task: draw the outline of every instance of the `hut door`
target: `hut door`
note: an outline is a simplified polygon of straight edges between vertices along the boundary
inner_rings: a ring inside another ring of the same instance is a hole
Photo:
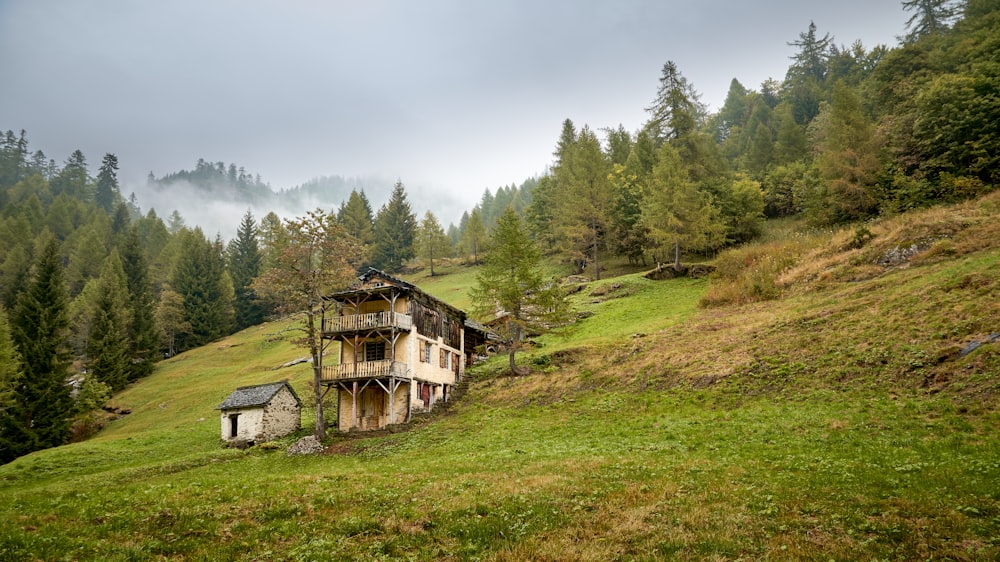
[[[423,383],[420,390],[422,400],[425,408],[430,408],[431,392],[431,385]]]
[[[230,426],[230,438],[236,438],[238,434],[238,421],[239,413],[235,414],[230,414],[229,418]]]

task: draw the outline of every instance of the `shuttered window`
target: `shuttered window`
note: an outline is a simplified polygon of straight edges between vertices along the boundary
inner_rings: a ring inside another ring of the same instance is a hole
[[[380,361],[385,360],[386,344],[384,341],[370,341],[365,343],[364,350],[364,361]]]

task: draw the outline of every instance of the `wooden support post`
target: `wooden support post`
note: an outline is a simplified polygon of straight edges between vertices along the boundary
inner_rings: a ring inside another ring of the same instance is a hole
[[[389,378],[389,406],[390,410],[389,415],[389,424],[395,424],[394,397],[396,387],[396,383],[395,378]]]
[[[357,428],[357,401],[358,385],[357,381],[353,381],[352,404],[352,415],[351,428]]]

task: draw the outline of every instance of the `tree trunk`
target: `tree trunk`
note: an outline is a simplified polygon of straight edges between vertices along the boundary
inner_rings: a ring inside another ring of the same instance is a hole
[[[508,317],[507,322],[507,329],[508,335],[511,339],[508,346],[509,354],[509,366],[512,374],[516,376],[523,376],[530,373],[530,368],[526,367],[517,367],[515,360],[515,355],[520,343],[521,337],[521,331],[519,326]]]
[[[510,369],[513,375],[518,376],[522,376],[530,374],[530,367],[520,367],[516,365],[515,358],[516,348],[512,346],[509,352],[509,363]]]
[[[598,253],[599,251],[599,243],[598,228],[595,221],[591,226],[594,237],[593,250],[594,270],[595,280],[600,280],[600,274],[601,272]]]
[[[323,409],[322,374],[322,367],[321,354],[315,324],[315,316],[313,310],[307,311],[307,331],[313,368],[314,380],[313,382],[316,413],[314,436],[319,440],[325,439],[325,421]]]
[[[674,268],[677,270],[679,270],[681,266],[680,260],[679,247],[679,243],[675,242],[675,246],[674,251],[675,255]]]

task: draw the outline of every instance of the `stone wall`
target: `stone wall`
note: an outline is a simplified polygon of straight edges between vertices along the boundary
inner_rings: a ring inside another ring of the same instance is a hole
[[[301,426],[301,408],[287,387],[283,387],[263,409],[262,420],[259,436],[255,441],[261,442],[281,437],[299,430]]]
[[[259,407],[254,408],[246,408],[223,411],[221,415],[221,438],[225,441],[255,441],[262,425],[263,409]],[[231,434],[232,423],[231,418],[237,415],[237,433],[235,436]]]

